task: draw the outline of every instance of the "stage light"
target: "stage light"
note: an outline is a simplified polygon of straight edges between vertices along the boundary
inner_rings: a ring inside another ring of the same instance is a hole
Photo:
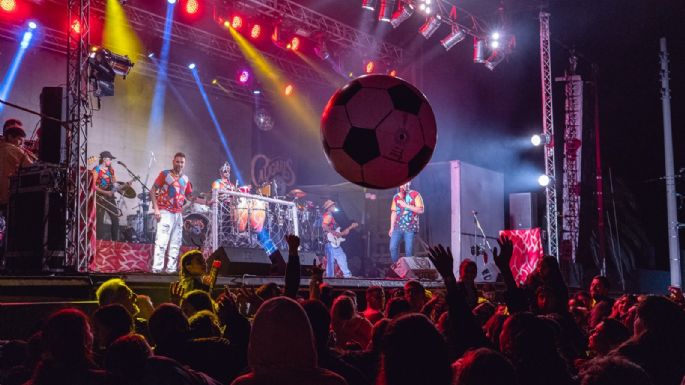
[[[16,10],[17,6],[17,5],[15,0],[1,0],[0,3],[0,7],[3,11],[8,12],[12,12]]]
[[[176,2],[176,0],[168,0],[168,3],[171,4],[175,4]]]
[[[440,16],[433,16],[429,17],[427,21],[419,28],[419,32],[423,37],[427,39],[431,37],[434,32],[438,29],[441,23]]]
[[[149,52],[151,53],[148,53],[147,57],[152,59],[153,57],[154,59],[155,54],[153,52]]]
[[[70,27],[70,29],[75,33],[80,35],[81,29],[80,21],[78,19],[74,19],[71,24]]]
[[[192,70],[196,68],[196,64],[194,63],[190,63],[188,66],[189,69]]]
[[[447,51],[449,50],[458,43],[465,39],[465,33],[461,30],[456,27],[453,27],[452,32],[440,41],[440,43]]]
[[[198,0],[187,0],[186,4],[185,5],[185,12],[190,15],[195,15],[199,10],[199,4]]]
[[[491,40],[490,43],[490,48],[494,49],[498,49],[500,45],[500,42],[497,40]]]
[[[257,24],[254,24],[251,29],[250,32],[250,37],[253,39],[258,39],[261,35],[262,28],[261,25]]]
[[[218,80],[216,79],[212,79],[211,83],[212,85],[216,85],[218,84]]]
[[[550,177],[546,175],[543,174],[538,177],[538,182],[540,186],[545,187],[549,185],[551,181]]]
[[[231,27],[231,23],[227,20],[223,22],[223,26],[228,29],[229,28]]]
[[[27,31],[25,32],[24,32],[22,40],[20,44],[20,47],[25,49],[26,48],[27,48],[33,36],[33,34],[31,31]]]
[[[250,73],[246,70],[241,70],[243,71],[240,71],[238,76],[238,80],[241,84],[245,84],[249,81],[250,77]]]
[[[394,69],[390,71],[389,74],[391,76],[395,77],[397,74],[397,70],[394,70]]]
[[[365,66],[365,72],[368,74],[372,73],[374,71],[375,67],[375,62],[373,61],[369,61]]]
[[[378,20],[385,22],[390,22],[390,21],[395,10],[396,0],[380,0],[381,2],[379,12]]]
[[[474,37],[474,41],[473,58],[474,63],[484,63],[486,59],[485,56],[485,41],[477,37]]]
[[[531,142],[534,146],[538,146],[542,144],[547,145],[551,143],[551,139],[549,135],[543,134],[536,134],[531,137]]]
[[[314,47],[314,51],[317,56],[322,60],[326,60],[330,58],[330,53],[327,48],[325,42],[322,40]]]
[[[495,50],[487,59],[484,64],[490,71],[494,70],[496,66],[504,60],[506,56],[506,53],[502,51],[504,50],[499,49],[501,50]]]
[[[284,90],[284,94],[285,96],[289,96],[293,93],[294,89],[293,85],[291,84],[289,84],[285,86]]]
[[[498,32],[493,32],[491,35],[491,39],[494,40],[499,40],[500,36],[500,33]]]
[[[286,47],[286,48],[291,50],[294,51],[298,51],[299,48],[301,43],[300,38],[296,36],[294,37],[293,37]]]
[[[362,8],[368,10],[373,11],[375,10],[377,1],[375,0],[362,0]]]
[[[395,29],[402,23],[412,16],[413,12],[414,12],[414,8],[412,4],[405,4],[402,9],[398,11],[393,15],[391,21],[390,19],[390,23]]]
[[[28,24],[29,29],[34,30],[37,28],[37,25],[35,21],[29,21]]]
[[[237,30],[241,29],[243,25],[243,21],[242,17],[236,15],[232,17],[231,22],[231,27],[236,30]]]
[[[116,54],[104,48],[93,47],[93,50],[89,56],[89,61],[91,73],[90,78],[95,80],[96,90],[96,96],[114,96],[114,81],[115,75],[119,75],[125,78],[134,64],[127,56]]]
[[[260,95],[261,93],[261,91],[257,89],[256,89],[254,90],[253,91],[253,95]]]

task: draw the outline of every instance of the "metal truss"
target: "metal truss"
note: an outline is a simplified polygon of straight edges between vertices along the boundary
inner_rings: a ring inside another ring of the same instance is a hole
[[[545,170],[546,175],[550,178],[550,182],[546,189],[546,215],[548,235],[548,254],[553,256],[559,259],[558,246],[558,225],[557,204],[555,171],[554,134],[553,115],[551,61],[549,13],[541,11],[539,15],[540,23],[540,52],[541,70],[542,90],[543,124],[543,132],[551,139],[550,144],[544,146]]]
[[[327,40],[349,50],[366,52],[377,51],[378,59],[399,65],[403,62],[403,50],[399,47],[375,38],[371,35],[358,30],[332,18],[310,9],[291,0],[242,0],[241,3],[265,16],[276,19],[290,20],[296,23],[298,27],[306,28],[313,32],[323,32]]]
[[[580,195],[580,176],[579,168],[582,131],[583,97],[583,83],[580,75],[569,75],[556,79],[565,83],[565,119],[564,142],[564,177],[562,199],[563,203],[562,242],[561,254],[566,259],[575,262],[579,231]]]
[[[185,44],[199,49],[210,55],[232,61],[245,60],[243,55],[237,43],[230,38],[226,38],[174,20],[171,31],[171,38],[174,43]],[[308,65],[295,62],[267,52],[260,52],[263,56],[276,66],[294,79],[310,84],[315,83],[330,87],[330,83],[314,69]],[[138,34],[147,34],[152,33],[161,39],[164,33],[165,17],[153,13],[133,6],[129,5],[124,7],[129,23]],[[93,6],[92,11],[104,17],[106,3],[102,0],[93,0]]]
[[[87,143],[91,112],[88,94],[88,62],[90,27],[90,0],[67,0],[68,20],[80,20],[80,34],[74,34],[68,33],[66,37],[67,70],[66,121],[66,153],[67,179],[65,188],[67,233],[66,240],[66,256],[65,265],[80,271],[86,271],[91,256],[92,250],[90,243],[89,231],[92,227],[94,219],[89,214],[89,171],[87,167]]]

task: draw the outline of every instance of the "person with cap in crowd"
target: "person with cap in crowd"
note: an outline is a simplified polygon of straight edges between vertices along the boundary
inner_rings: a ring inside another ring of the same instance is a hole
[[[4,123],[3,130],[3,139],[0,143],[0,214],[6,214],[7,205],[9,201],[10,191],[10,177],[16,174],[21,167],[25,167],[33,163],[34,156],[27,151],[22,147],[26,134],[21,122],[17,119],[9,119]]]
[[[105,215],[109,216],[111,224],[110,231],[112,241],[117,241],[119,234],[119,210],[116,202],[115,195],[116,179],[115,172],[112,166],[112,160],[117,159],[108,151],[102,151],[99,157],[99,164],[94,167],[92,171],[95,182],[95,188],[98,202],[96,216],[96,235],[99,240],[105,238],[104,219]]]

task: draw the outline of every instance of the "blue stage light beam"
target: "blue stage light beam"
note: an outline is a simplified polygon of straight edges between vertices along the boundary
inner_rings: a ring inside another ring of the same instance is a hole
[[[168,81],[168,66],[171,38],[171,32],[173,21],[175,3],[169,2],[167,8],[163,38],[158,64],[156,82],[151,108],[148,127],[148,142],[156,140],[160,135],[162,129],[164,117],[166,89]]]
[[[168,82],[168,87],[172,92],[181,106],[186,115],[191,118],[192,121],[199,121],[194,111],[190,107],[187,102],[185,97],[181,93],[175,86],[173,82]],[[159,60],[154,56],[149,56],[148,56],[155,67],[158,68],[159,66]]]
[[[8,97],[13,87],[17,74],[26,51],[29,46],[34,34],[33,31],[35,28],[28,27],[30,28],[23,33],[19,46],[19,47],[5,76],[0,87],[0,99],[7,100]],[[5,105],[0,103],[0,113],[2,113]]]
[[[194,65],[191,71],[202,97],[208,112],[210,116],[230,164],[238,180],[238,185],[243,185],[245,184],[241,174],[237,166],[233,156],[228,146],[227,142],[212,106],[198,73],[197,67]]]

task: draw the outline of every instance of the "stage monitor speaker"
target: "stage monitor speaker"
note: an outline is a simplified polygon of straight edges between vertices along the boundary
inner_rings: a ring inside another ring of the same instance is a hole
[[[40,123],[39,150],[39,158],[42,162],[57,164],[61,162],[62,140],[64,129],[60,123],[62,120],[62,105],[63,91],[62,87],[44,87],[40,95],[40,108],[42,114],[58,120],[43,118]]]
[[[277,275],[281,276],[285,275],[286,265],[289,259],[288,250],[283,249],[277,252],[272,253],[269,257],[273,265],[271,273],[273,275]],[[298,253],[300,262],[300,270],[301,276],[312,276],[312,263],[319,264],[319,259],[314,252],[305,251],[301,251]]]
[[[530,192],[525,193],[513,193],[509,194],[509,223],[510,229],[515,230],[531,229],[537,227],[537,194]]]
[[[222,264],[218,275],[225,276],[238,276],[247,274],[252,275],[266,276],[270,274],[272,264],[269,258],[262,249],[231,247],[219,247],[208,259],[207,265],[210,265],[216,259],[221,260]]]
[[[392,270],[401,278],[406,279],[426,279],[435,280],[439,278],[439,274],[428,257],[402,257],[392,266]]]

